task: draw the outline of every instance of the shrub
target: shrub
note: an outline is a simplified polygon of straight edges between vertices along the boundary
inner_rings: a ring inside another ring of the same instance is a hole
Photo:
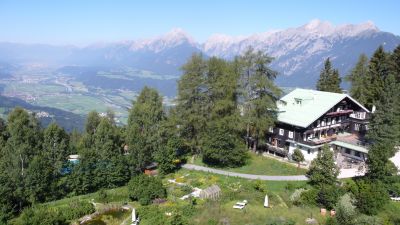
[[[265,193],[267,189],[265,184],[260,180],[256,180],[256,181],[252,183],[253,185],[254,190],[264,193]]]
[[[267,221],[266,225],[293,225],[297,224],[293,220],[282,217],[278,217],[280,218],[273,218],[268,220],[270,221]]]
[[[389,200],[387,192],[384,185],[379,181],[361,180],[356,183],[358,188],[355,193],[356,203],[357,208],[363,213],[370,215],[376,215],[379,211]]]
[[[175,212],[168,220],[168,225],[187,225],[189,224],[186,218],[181,214],[177,212]]]
[[[20,225],[67,225],[66,219],[59,210],[58,210],[54,208],[36,207],[31,207],[33,208],[28,208],[24,210],[19,218],[17,219],[15,224]]]
[[[300,203],[304,205],[315,205],[317,204],[317,200],[316,202],[318,191],[315,189],[312,189],[305,191],[301,193],[300,198]]]
[[[163,186],[161,179],[160,179],[156,177],[152,177],[145,175],[141,174],[141,175],[136,176],[131,179],[128,184],[129,196],[132,200],[138,200],[140,204],[145,205],[151,204],[149,203],[156,198],[162,198],[166,197],[166,190]]]
[[[95,212],[95,209],[92,203],[85,201],[71,201],[73,202],[69,203],[69,209],[63,211],[64,217],[68,220],[72,220],[80,218],[84,216],[85,215],[91,214]]]
[[[339,223],[338,223],[336,218],[334,217],[328,217],[326,220],[325,225],[343,225]]]
[[[382,220],[378,217],[375,216],[361,215],[360,216],[356,218],[354,223],[352,224],[355,225],[381,225],[383,224]]]
[[[304,161],[305,160],[304,156],[301,151],[302,150],[300,150],[297,148],[296,148],[293,153],[292,156],[293,161],[297,162],[300,167],[300,163]]]
[[[285,186],[285,190],[287,191],[291,191],[295,189],[296,187],[294,184],[289,182],[289,184],[288,182]]]
[[[335,185],[326,185],[321,187],[317,195],[317,201],[319,205],[324,207],[330,210],[331,209],[333,209],[340,195],[340,189]]]
[[[99,201],[104,202],[108,202],[108,195],[106,191],[107,190],[101,189],[98,193],[98,195]]]
[[[295,205],[299,205],[301,203],[300,199],[301,201],[301,197],[302,193],[306,191],[305,189],[301,188],[300,189],[296,189],[292,194],[293,195],[291,195],[289,200]]]
[[[138,211],[138,215],[140,216],[141,220],[146,220],[147,224],[165,224],[165,216],[163,212],[161,212],[160,208],[156,205],[151,205],[149,206],[144,206],[139,208]]]
[[[181,186],[181,189],[184,194],[184,195],[189,194],[193,191],[192,187],[191,187],[188,185],[185,185]]]
[[[356,208],[353,204],[354,200],[351,198],[350,194],[345,194],[340,198],[336,207],[336,219],[339,225],[351,225],[354,223],[354,219],[357,215]]]

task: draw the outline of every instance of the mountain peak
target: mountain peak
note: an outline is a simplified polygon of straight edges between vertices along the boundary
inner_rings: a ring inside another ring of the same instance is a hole
[[[322,21],[318,19],[314,19],[312,20],[303,26],[304,28],[308,30],[325,29],[329,29],[333,28],[332,24],[330,22],[326,21]]]
[[[179,28],[173,28],[173,29],[163,35],[156,37],[153,38],[136,41],[131,45],[130,50],[132,50],[147,49],[155,52],[159,52],[165,49],[166,48],[177,46],[186,42],[192,45],[196,45],[196,43],[194,39],[186,32],[183,29]]]
[[[191,43],[193,43],[195,42],[193,38],[185,31],[181,28],[174,28],[168,32],[164,35],[158,38],[161,39],[162,39],[166,41],[173,42],[181,40],[185,40]]]

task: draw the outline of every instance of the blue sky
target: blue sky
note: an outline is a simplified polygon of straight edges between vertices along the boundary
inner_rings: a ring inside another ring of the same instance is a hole
[[[359,23],[367,21],[372,21],[382,30],[400,35],[400,1],[396,0],[338,0],[334,1],[298,0],[255,1],[251,0],[185,0],[156,0],[131,1],[113,0],[106,1],[98,0],[28,0],[24,1],[16,0],[0,0],[0,41],[6,41],[30,43],[69,44],[83,45],[94,42],[105,42],[136,39],[157,36],[177,27],[182,28],[200,42],[204,41],[211,35],[215,33],[222,33],[230,35],[246,35],[276,29],[281,29],[300,26],[316,18],[329,21],[336,25],[346,23]]]

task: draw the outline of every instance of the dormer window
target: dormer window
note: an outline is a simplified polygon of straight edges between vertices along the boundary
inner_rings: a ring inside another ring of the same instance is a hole
[[[301,105],[302,104],[302,100],[300,99],[295,99],[296,105]]]

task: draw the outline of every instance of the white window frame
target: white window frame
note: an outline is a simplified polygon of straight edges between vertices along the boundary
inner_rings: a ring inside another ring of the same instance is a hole
[[[272,133],[273,133],[273,127],[269,127],[269,132]]]
[[[284,129],[280,128],[279,131],[279,135],[283,136],[284,134]]]
[[[291,131],[288,132],[288,137],[292,139],[293,139],[293,132]]]

